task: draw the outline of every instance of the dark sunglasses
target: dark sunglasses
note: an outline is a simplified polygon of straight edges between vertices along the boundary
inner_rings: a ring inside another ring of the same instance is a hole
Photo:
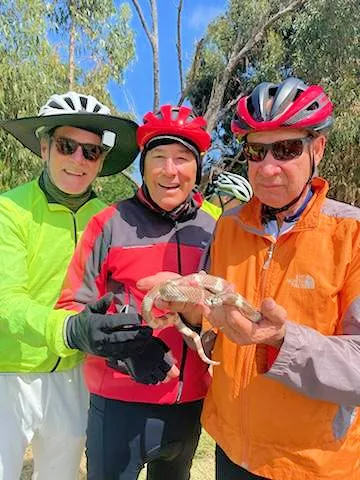
[[[82,153],[85,159],[93,162],[97,161],[100,157],[106,150],[103,146],[89,143],[81,143],[69,138],[63,137],[59,137],[57,138],[53,137],[57,151],[63,155],[72,155],[78,148],[80,146],[82,150]]]
[[[297,139],[289,139],[267,144],[259,143],[253,143],[245,142],[243,146],[243,152],[246,160],[253,162],[259,162],[263,161],[268,151],[271,150],[273,156],[276,160],[283,161],[288,161],[300,156],[303,152],[305,144],[310,143],[314,138],[310,136]]]

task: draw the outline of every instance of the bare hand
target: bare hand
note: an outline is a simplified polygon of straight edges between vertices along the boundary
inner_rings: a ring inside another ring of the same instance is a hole
[[[281,347],[285,335],[287,315],[286,311],[282,306],[277,304],[272,298],[267,298],[262,303],[260,310],[263,318],[257,323],[252,322],[245,317],[233,306],[225,305],[211,309],[205,307],[206,310],[205,315],[214,327],[218,328],[231,340],[239,345],[260,344],[264,344],[279,348]]]

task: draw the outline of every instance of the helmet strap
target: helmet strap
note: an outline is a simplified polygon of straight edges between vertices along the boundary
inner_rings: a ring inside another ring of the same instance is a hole
[[[224,212],[224,208],[226,204],[225,205],[222,199],[220,194],[218,192],[217,194],[218,198],[220,203],[220,205],[222,212]]]

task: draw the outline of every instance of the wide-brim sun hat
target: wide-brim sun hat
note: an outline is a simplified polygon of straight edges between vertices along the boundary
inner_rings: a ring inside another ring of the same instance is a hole
[[[55,128],[63,126],[69,126],[95,132],[101,134],[102,131],[109,131],[115,133],[116,137],[114,145],[106,155],[102,169],[98,176],[106,176],[115,174],[120,172],[128,167],[132,164],[139,152],[136,139],[136,133],[138,125],[133,121],[127,118],[101,113],[89,113],[84,109],[83,111],[75,110],[70,113],[51,114],[46,112],[40,116],[0,121],[0,127],[16,138],[21,144],[37,155],[41,157],[40,142],[37,133],[39,129],[44,128],[48,131]],[[62,96],[57,95],[50,98],[58,97],[63,102],[63,97],[67,94],[66,100],[72,99],[73,101],[78,100],[74,92],[70,92]],[[84,95],[81,99],[85,98],[87,101],[96,100],[94,97]],[[51,107],[50,99],[46,105],[42,109]]]
[[[13,120],[9,120],[0,122],[0,126],[6,131],[16,138],[21,144],[40,157],[40,142],[36,135],[37,129],[45,125],[48,129],[64,126],[69,126],[91,131],[102,130],[113,131],[116,135],[115,144],[105,158],[103,166],[99,176],[106,176],[121,172],[132,164],[136,157],[139,151],[136,140],[136,136],[137,124],[131,120],[119,117],[87,113],[80,113],[76,114],[68,114],[54,115],[46,117],[30,117]]]

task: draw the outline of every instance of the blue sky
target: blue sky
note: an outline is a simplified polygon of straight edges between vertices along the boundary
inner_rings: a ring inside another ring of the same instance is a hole
[[[131,26],[136,34],[136,57],[125,73],[125,80],[124,85],[110,84],[110,93],[115,104],[120,111],[131,111],[136,115],[136,119],[140,123],[144,114],[153,109],[152,51],[148,40],[131,1],[128,2],[133,11]],[[160,66],[160,103],[176,104],[180,96],[180,89],[176,48],[177,6],[179,0],[158,0],[159,40]],[[183,69],[185,74],[190,65],[196,42],[203,36],[209,23],[225,10],[225,0],[183,0],[182,21],[182,47]],[[151,26],[148,0],[139,0],[145,15],[147,15],[148,25]],[[139,184],[141,180],[137,159],[134,164],[135,168],[132,176]]]
[[[147,111],[152,110],[153,102],[152,53],[149,42],[144,32],[137,14],[131,1],[128,2],[134,13],[130,24],[136,33],[136,58],[125,73],[125,83],[121,86],[114,84],[109,87],[114,102],[121,111],[133,110],[137,117],[137,121],[141,121],[142,117]],[[176,103],[180,95],[180,91],[176,47],[176,38],[177,0],[158,0],[159,34],[160,68],[160,103]],[[225,9],[225,0],[184,0],[183,5],[182,26],[183,67],[185,72],[190,65],[196,41],[202,37],[208,24]],[[142,6],[150,24],[150,12],[148,6],[148,0],[139,0]]]

